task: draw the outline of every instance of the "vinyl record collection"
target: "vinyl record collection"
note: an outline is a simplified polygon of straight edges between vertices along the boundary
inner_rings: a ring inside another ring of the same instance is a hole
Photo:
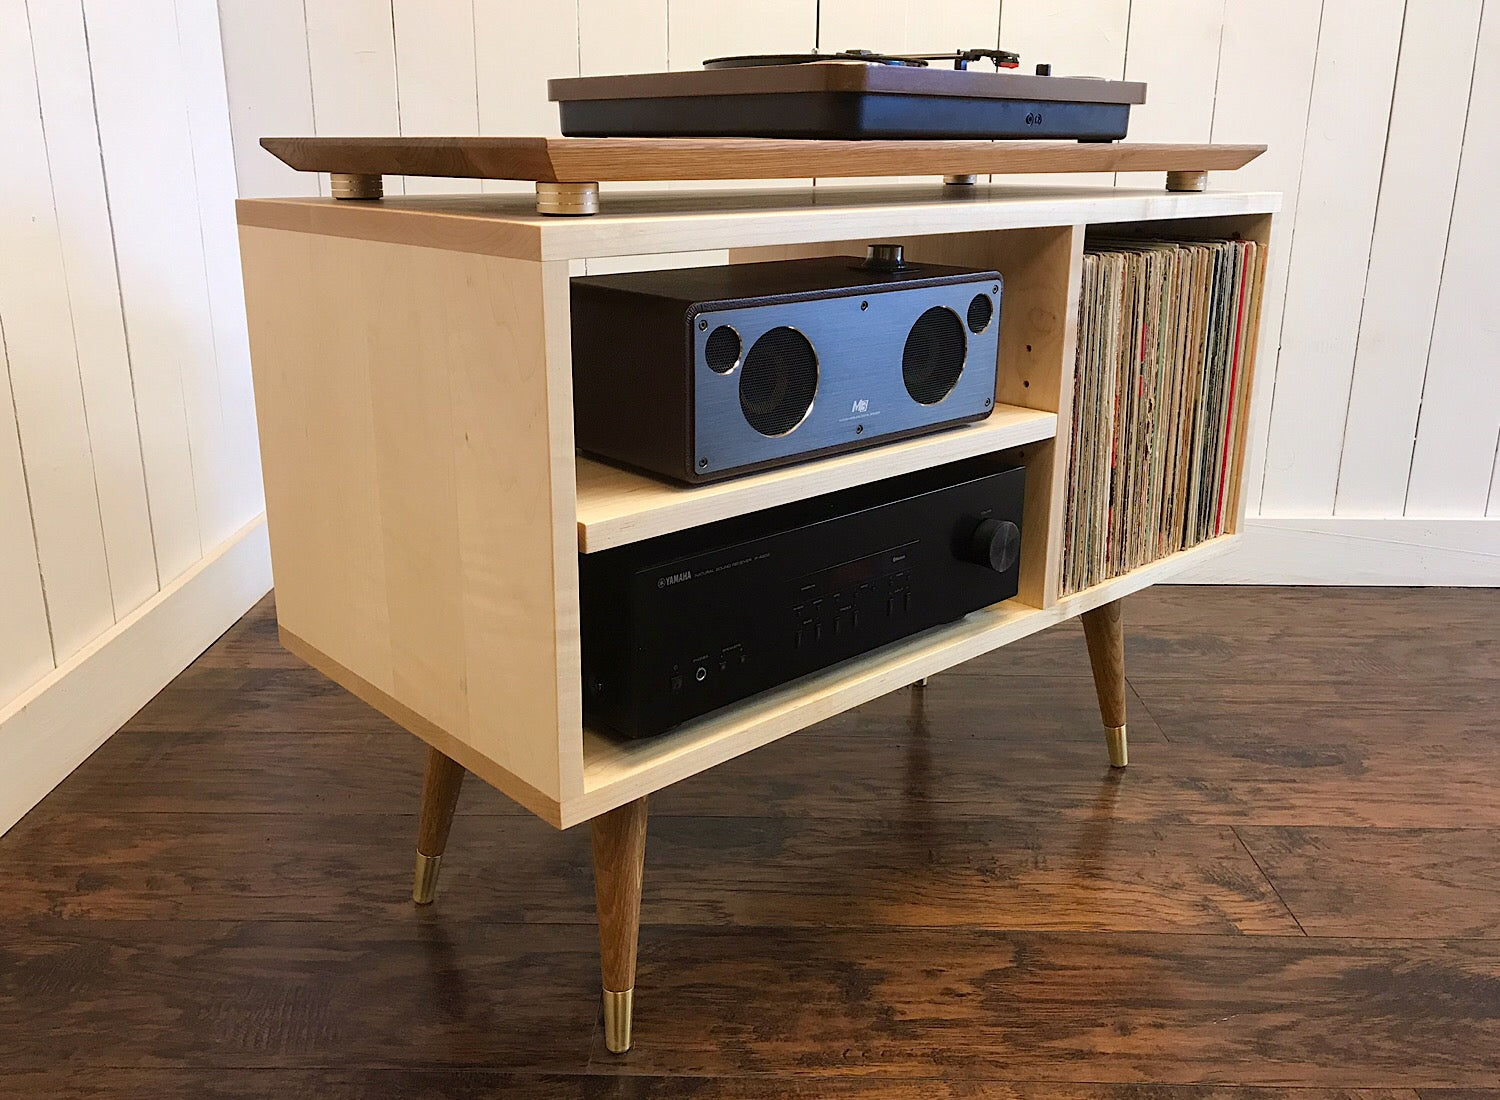
[[[1250,349],[1249,331],[1263,251],[1250,241],[1089,240],[1085,253],[1076,364],[1062,583],[1064,593],[1076,592],[1226,532],[1237,505],[1237,440],[1247,414]]]

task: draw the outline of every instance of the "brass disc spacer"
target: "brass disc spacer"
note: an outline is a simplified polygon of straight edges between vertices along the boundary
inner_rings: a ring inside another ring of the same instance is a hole
[[[599,185],[595,182],[566,182],[562,183],[538,182],[536,186],[536,209],[539,214],[559,216],[582,216],[596,214],[599,208]]]
[[[336,199],[353,200],[380,200],[383,196],[383,176],[379,174],[349,173],[330,173],[330,188],[332,196]]]
[[[1166,181],[1166,190],[1177,192],[1200,192],[1206,189],[1207,171],[1168,171]]]

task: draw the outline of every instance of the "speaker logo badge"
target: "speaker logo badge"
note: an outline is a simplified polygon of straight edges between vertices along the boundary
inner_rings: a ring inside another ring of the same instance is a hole
[[[860,398],[853,401],[851,411],[851,413],[858,414],[866,414],[869,410],[869,400],[866,398]]]

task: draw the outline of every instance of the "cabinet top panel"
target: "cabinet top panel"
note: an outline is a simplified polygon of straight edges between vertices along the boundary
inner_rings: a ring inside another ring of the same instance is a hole
[[[831,185],[702,190],[605,190],[601,213],[572,219],[538,215],[530,193],[421,196],[364,201],[324,199],[241,199],[237,204],[240,225],[538,260],[558,260],[963,232],[1275,213],[1280,207],[1279,193],[1230,191],[1170,192],[1154,187],[1061,186],[1009,182],[950,188],[935,180],[916,184]]]

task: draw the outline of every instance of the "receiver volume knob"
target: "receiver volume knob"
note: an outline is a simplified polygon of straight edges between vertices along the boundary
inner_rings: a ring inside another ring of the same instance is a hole
[[[969,550],[970,561],[1003,573],[1018,561],[1020,547],[1020,528],[1012,521],[990,518],[979,523],[970,537]]]

